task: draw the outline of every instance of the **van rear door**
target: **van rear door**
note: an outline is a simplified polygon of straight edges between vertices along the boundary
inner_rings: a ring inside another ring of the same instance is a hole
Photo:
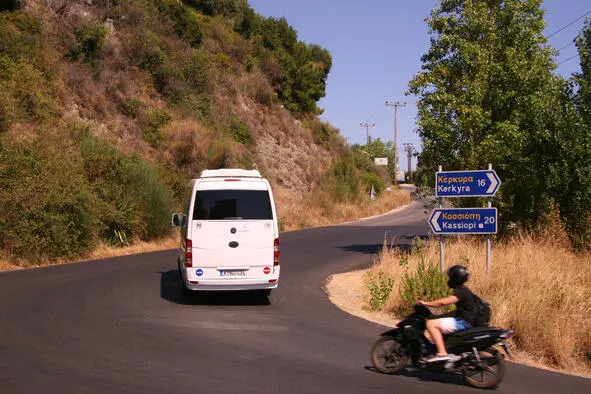
[[[269,193],[264,182],[248,182],[250,189],[215,189],[197,190],[193,213],[192,229],[193,245],[193,266],[203,269],[203,278],[243,277],[252,279],[266,276],[273,267],[274,243],[276,236],[270,197]],[[257,190],[251,189],[256,184]]]

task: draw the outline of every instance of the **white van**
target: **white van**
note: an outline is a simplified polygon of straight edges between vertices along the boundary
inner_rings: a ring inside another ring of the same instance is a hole
[[[183,214],[172,214],[172,226],[179,226],[181,231],[181,244],[178,262],[179,273],[185,290],[201,291],[257,290],[267,295],[278,286],[280,270],[279,259],[279,236],[277,219],[272,190],[268,181],[256,170],[231,169],[203,170],[200,177],[191,181],[187,190]]]

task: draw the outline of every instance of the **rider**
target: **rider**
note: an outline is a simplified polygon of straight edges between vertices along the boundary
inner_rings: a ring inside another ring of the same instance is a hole
[[[437,348],[437,353],[428,358],[427,362],[448,361],[457,362],[461,357],[457,355],[447,353],[443,338],[443,334],[449,334],[458,331],[467,329],[473,326],[477,312],[477,304],[473,293],[463,284],[468,280],[469,272],[465,267],[458,265],[454,265],[446,272],[449,278],[447,283],[449,287],[453,289],[453,295],[443,298],[428,302],[423,301],[419,301],[420,304],[429,307],[438,307],[452,304],[456,304],[456,309],[454,317],[449,317],[427,320],[426,324],[427,329]]]

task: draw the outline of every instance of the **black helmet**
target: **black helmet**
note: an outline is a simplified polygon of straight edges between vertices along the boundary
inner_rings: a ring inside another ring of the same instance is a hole
[[[458,265],[454,265],[448,269],[447,274],[449,278],[448,283],[449,288],[455,288],[461,285],[467,281],[469,276],[468,270],[463,266]]]

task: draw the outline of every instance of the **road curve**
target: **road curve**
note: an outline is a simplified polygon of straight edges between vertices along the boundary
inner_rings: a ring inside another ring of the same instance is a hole
[[[409,208],[388,215],[345,225],[290,232],[281,235],[281,284],[269,299],[239,294],[182,298],[176,271],[176,251],[172,250],[21,271],[0,273],[0,393],[106,393],[351,393],[422,392],[429,390],[441,393],[475,392],[458,378],[421,371],[411,371],[399,376],[382,375],[369,369],[369,349],[383,327],[346,314],[331,304],[322,289],[323,282],[329,275],[368,263],[385,238],[406,245],[414,235],[427,233],[426,216],[420,204],[414,202]],[[510,364],[498,393],[591,393],[591,380]]]

